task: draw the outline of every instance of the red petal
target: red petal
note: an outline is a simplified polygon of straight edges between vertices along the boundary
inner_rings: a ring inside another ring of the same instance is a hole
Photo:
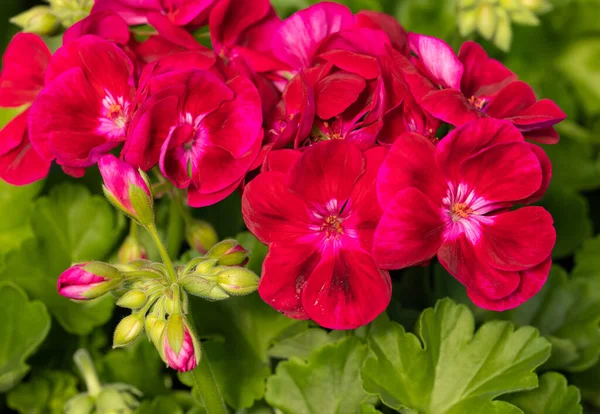
[[[115,13],[107,11],[104,11],[91,14],[67,29],[63,36],[63,44],[67,44],[85,35],[95,35],[120,45],[125,45],[129,42],[130,36],[129,27],[127,23],[122,17]]]
[[[322,119],[326,120],[338,115],[344,111],[356,101],[366,86],[366,82],[364,78],[350,73],[338,72],[327,76],[322,79],[316,84],[315,89],[316,114]]]
[[[467,290],[468,295],[475,304],[482,308],[495,311],[502,311],[515,308],[530,299],[539,292],[547,279],[551,266],[553,260],[549,256],[544,262],[532,268],[524,270],[519,272],[520,279],[520,283],[517,289],[507,297],[495,300],[491,300],[481,295],[476,290]]]
[[[464,95],[459,90],[453,89],[445,89],[428,93],[422,98],[421,103],[422,107],[434,117],[455,126],[460,126],[470,121],[478,119],[485,116],[482,112],[472,106]]]
[[[5,52],[2,59],[2,71],[0,77],[0,107],[16,107],[33,102],[44,85],[44,74],[52,55],[43,41],[38,36],[27,33],[19,33],[12,39]]]
[[[542,182],[539,189],[534,193],[528,197],[524,199],[519,201],[518,204],[532,204],[538,201],[545,193],[550,183],[552,176],[552,166],[551,162],[546,153],[542,148],[537,145],[527,143],[530,149],[536,156],[540,164],[542,172]]]
[[[537,99],[531,87],[524,82],[520,81],[516,81],[509,84],[500,91],[497,94],[484,108],[485,113],[489,116],[494,118],[501,119],[509,118],[518,114],[523,110],[535,104]]]
[[[516,291],[520,283],[520,277],[518,272],[503,271],[491,266],[487,263],[479,258],[477,253],[482,250],[481,245],[476,247],[471,244],[464,234],[460,234],[455,240],[448,240],[444,242],[438,252],[438,259],[447,271],[470,290],[475,291],[489,299],[495,300],[504,298]]]
[[[261,280],[258,289],[258,293],[265,302],[288,317],[299,319],[308,319],[309,317],[303,307],[302,302],[302,292],[309,276],[313,271],[319,260],[320,256],[313,244],[289,242],[277,242],[269,244],[269,251],[263,263]]]
[[[365,79],[375,79],[380,73],[380,68],[376,58],[371,56],[346,50],[336,50],[338,49],[319,54],[319,58],[324,60],[332,64],[341,69],[358,75]]]
[[[522,130],[526,131],[554,125],[560,122],[566,118],[566,114],[552,101],[548,99],[542,99],[529,107],[521,111],[517,115],[506,118],[515,124]]]
[[[283,149],[269,152],[263,165],[263,171],[287,173],[291,167],[300,157],[302,153],[299,150]]]
[[[291,192],[297,193],[300,197],[323,213],[334,214],[334,211],[339,212],[343,205],[348,199],[356,182],[365,171],[365,162],[363,154],[353,145],[343,140],[333,140],[320,142],[308,148],[290,170],[287,179],[287,184]]]
[[[555,144],[559,142],[560,138],[558,134],[553,127],[544,127],[546,128],[537,129],[523,132],[525,139],[533,141],[542,144]]]
[[[341,250],[324,257],[311,274],[302,292],[302,304],[309,317],[321,326],[331,329],[354,329],[367,324],[372,321],[385,310],[391,299],[391,282],[388,272],[377,269],[370,255],[362,250]]]
[[[245,31],[262,20],[269,14],[272,9],[269,0],[246,1],[238,2],[232,0],[217,1],[210,14],[209,23],[212,44],[217,53],[224,47],[229,48],[238,45],[240,38]]]
[[[443,239],[444,222],[440,207],[435,204],[424,194],[416,188],[408,188],[399,192],[390,202],[384,212],[375,232],[373,247],[373,256],[376,264],[380,267],[387,269],[398,269],[412,266],[432,258],[441,246]]]
[[[366,27],[374,29],[381,29],[386,33],[395,49],[405,55],[409,55],[408,35],[404,28],[401,26],[395,18],[385,13],[367,10],[361,10],[355,17],[357,27]]]
[[[520,271],[539,264],[549,256],[556,241],[556,232],[553,226],[553,218],[543,207],[535,207],[526,207],[493,216],[493,222],[489,224],[485,222],[481,225],[482,237],[478,246],[476,246],[479,257],[487,263],[496,268],[509,271]]]
[[[452,88],[460,90],[461,78],[463,74],[463,66],[450,46],[440,39],[433,37],[413,33],[409,33],[408,37],[410,46],[413,52],[419,57],[420,61],[436,82],[446,88]]]
[[[194,148],[186,149],[186,144],[193,142],[195,134],[194,128],[186,123],[178,126],[170,133],[168,138],[163,144],[159,162],[161,171],[165,177],[171,181],[178,188],[187,188],[192,178],[196,173],[200,156],[195,156]]]
[[[517,80],[517,75],[512,72],[497,60],[489,58],[483,47],[472,41],[467,41],[462,44],[458,58],[463,63],[465,71],[462,78],[461,89],[464,94],[469,97],[473,96],[482,97],[492,97],[510,82]]]
[[[51,162],[41,158],[32,146],[28,138],[27,123],[28,111],[25,111],[7,124],[0,132],[0,178],[13,185],[25,185],[47,177]]]
[[[494,145],[465,160],[460,169],[460,183],[466,183],[469,189],[473,190],[475,194],[489,202],[495,202],[518,201],[530,196],[540,189],[542,182],[542,170],[538,156],[530,149],[530,145],[524,142],[514,142]]]
[[[435,156],[436,162],[440,169],[447,178],[455,181],[458,179],[462,162],[468,158],[493,145],[509,142],[523,142],[524,139],[520,132],[510,122],[493,119],[480,119],[464,125],[453,130],[444,138],[438,143]]]
[[[301,198],[289,191],[285,183],[285,175],[277,172],[268,172],[260,174],[246,186],[242,200],[242,212],[247,228],[260,240],[266,244],[276,241],[295,239],[305,236],[311,233],[310,229],[309,208]]]
[[[233,193],[242,183],[243,177],[237,181],[231,184],[231,185],[213,193],[203,193],[198,190],[193,181],[192,181],[188,190],[188,202],[189,206],[197,208],[213,205],[223,200]]]
[[[180,46],[188,50],[201,50],[206,48],[202,45],[194,38],[192,34],[185,29],[174,24],[169,18],[162,14],[157,12],[152,12],[147,15],[148,23],[155,28],[159,35],[175,45]]]
[[[380,203],[384,209],[398,192],[409,187],[415,187],[424,193],[434,202],[439,203],[446,194],[446,187],[441,175],[435,166],[435,147],[431,140],[419,134],[413,133],[405,133],[396,139],[379,171],[377,182],[377,195]]]

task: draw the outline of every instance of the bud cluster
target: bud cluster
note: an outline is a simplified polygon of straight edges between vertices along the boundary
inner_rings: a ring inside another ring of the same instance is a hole
[[[10,19],[10,22],[20,27],[23,32],[29,32],[44,36],[49,36],[57,34],[61,28],[67,28],[88,15],[93,5],[93,0],[45,0],[50,4],[36,6]]]
[[[57,286],[59,294],[74,300],[87,300],[97,298],[110,292],[118,298],[116,305],[131,310],[131,314],[123,318],[115,328],[112,347],[122,347],[130,345],[140,338],[144,332],[157,349],[162,358],[168,366],[181,372],[194,369],[201,357],[201,345],[188,318],[188,295],[193,295],[212,301],[222,300],[230,297],[249,294],[257,289],[259,278],[255,273],[243,267],[249,261],[249,254],[236,240],[228,239],[217,243],[216,233],[210,224],[195,220],[187,220],[192,224],[187,231],[188,243],[204,254],[184,265],[174,266],[158,234],[154,220],[153,195],[148,177],[110,154],[100,160],[99,165],[104,181],[104,193],[114,206],[131,218],[133,222],[130,233],[116,255],[120,264],[113,265],[97,261],[75,264],[60,275]],[[146,253],[137,236],[138,225],[147,230],[161,255],[163,262],[153,262],[147,259]]]

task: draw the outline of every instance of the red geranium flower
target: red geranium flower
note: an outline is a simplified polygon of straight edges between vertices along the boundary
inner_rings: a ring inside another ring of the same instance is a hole
[[[127,127],[134,110],[135,85],[133,64],[124,52],[116,45],[100,37],[87,35],[70,42],[58,50],[53,57],[46,72],[46,85],[32,106],[29,118],[30,139],[35,149],[46,159],[56,159],[57,163],[68,168],[68,173],[81,177],[85,168],[95,164],[100,157],[116,147],[125,140]]]
[[[37,36],[32,34],[20,33],[13,38],[7,48],[3,57],[2,70],[0,77],[0,107],[18,107],[32,103],[44,86],[44,74],[51,57],[49,50],[41,39]],[[29,112],[28,108],[4,127],[0,132],[0,178],[14,185],[25,185],[44,178],[48,173],[52,161],[41,156],[31,145],[27,123]]]
[[[475,120],[454,130],[435,147],[429,139],[414,133],[404,134],[395,141],[379,172],[377,183],[377,195],[384,212],[375,234],[373,254],[376,264],[387,269],[398,269],[414,265],[430,259],[437,254],[439,261],[453,276],[466,286],[468,294],[476,304],[487,309],[502,310],[515,307],[532,297],[541,287],[546,279],[550,265],[550,255],[556,236],[551,215],[541,207],[525,207],[515,210],[508,210],[516,204],[525,204],[538,200],[547,188],[550,176],[550,164],[542,149],[526,142],[520,132],[510,122],[490,119]]]
[[[247,185],[243,196],[242,209],[245,222],[251,232],[262,242],[269,245],[269,252],[264,262],[262,276],[258,290],[262,298],[273,307],[291,317],[302,319],[311,319],[323,326],[334,329],[351,329],[369,323],[386,308],[391,296],[391,283],[388,273],[377,268],[371,256],[372,239],[381,211],[375,197],[375,177],[387,150],[382,147],[373,148],[363,153],[347,141],[328,141],[316,144],[302,152],[290,150],[275,151],[269,154],[263,172]]]
[[[567,117],[554,102],[548,99],[537,100],[533,91],[526,83],[517,80],[517,76],[498,61],[490,58],[481,46],[471,40],[462,45],[458,57],[444,41],[433,37],[411,33],[409,37],[410,47],[418,58],[412,60],[421,74],[405,72],[405,77],[413,93],[423,108],[437,118],[457,127],[476,118],[487,117],[510,120],[527,138],[542,143],[557,143],[559,138],[553,126]]]

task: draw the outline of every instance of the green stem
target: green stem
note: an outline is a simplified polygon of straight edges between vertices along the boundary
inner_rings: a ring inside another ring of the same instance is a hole
[[[83,377],[85,383],[89,394],[93,397],[96,397],[101,391],[102,387],[97,375],[97,373],[92,360],[88,351],[82,348],[76,351],[73,358],[75,363]]]
[[[158,250],[164,264],[167,270],[168,277],[171,283],[177,283],[177,278],[173,264],[169,255],[159,235],[155,224],[148,225],[146,228],[154,242]]]
[[[215,378],[206,353],[202,348],[200,343],[199,343],[201,354],[202,355],[198,364],[193,373],[194,382],[195,386],[193,391],[196,395],[203,403],[206,409],[206,412],[212,414],[227,414],[228,410],[223,399],[221,392]]]

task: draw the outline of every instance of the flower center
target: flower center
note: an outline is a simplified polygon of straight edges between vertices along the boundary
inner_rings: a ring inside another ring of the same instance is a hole
[[[120,96],[115,98],[110,92],[106,91],[106,95],[102,101],[102,111],[99,120],[99,132],[107,136],[111,139],[121,139],[125,134],[125,129],[128,119],[128,114],[130,103],[125,101],[124,97]]]
[[[340,235],[344,234],[344,231],[341,225],[341,221],[339,217],[335,215],[331,215],[326,218],[321,227],[320,230],[326,232],[326,236],[329,240],[329,238],[333,238],[338,239]]]
[[[469,215],[474,213],[472,208],[467,205],[468,204],[462,203],[456,203],[451,207],[452,219],[453,221],[457,221],[461,219],[462,218],[467,218]]]
[[[474,107],[477,109],[481,110],[487,102],[488,101],[484,98],[480,98],[475,96],[471,96],[469,99],[469,103]]]

